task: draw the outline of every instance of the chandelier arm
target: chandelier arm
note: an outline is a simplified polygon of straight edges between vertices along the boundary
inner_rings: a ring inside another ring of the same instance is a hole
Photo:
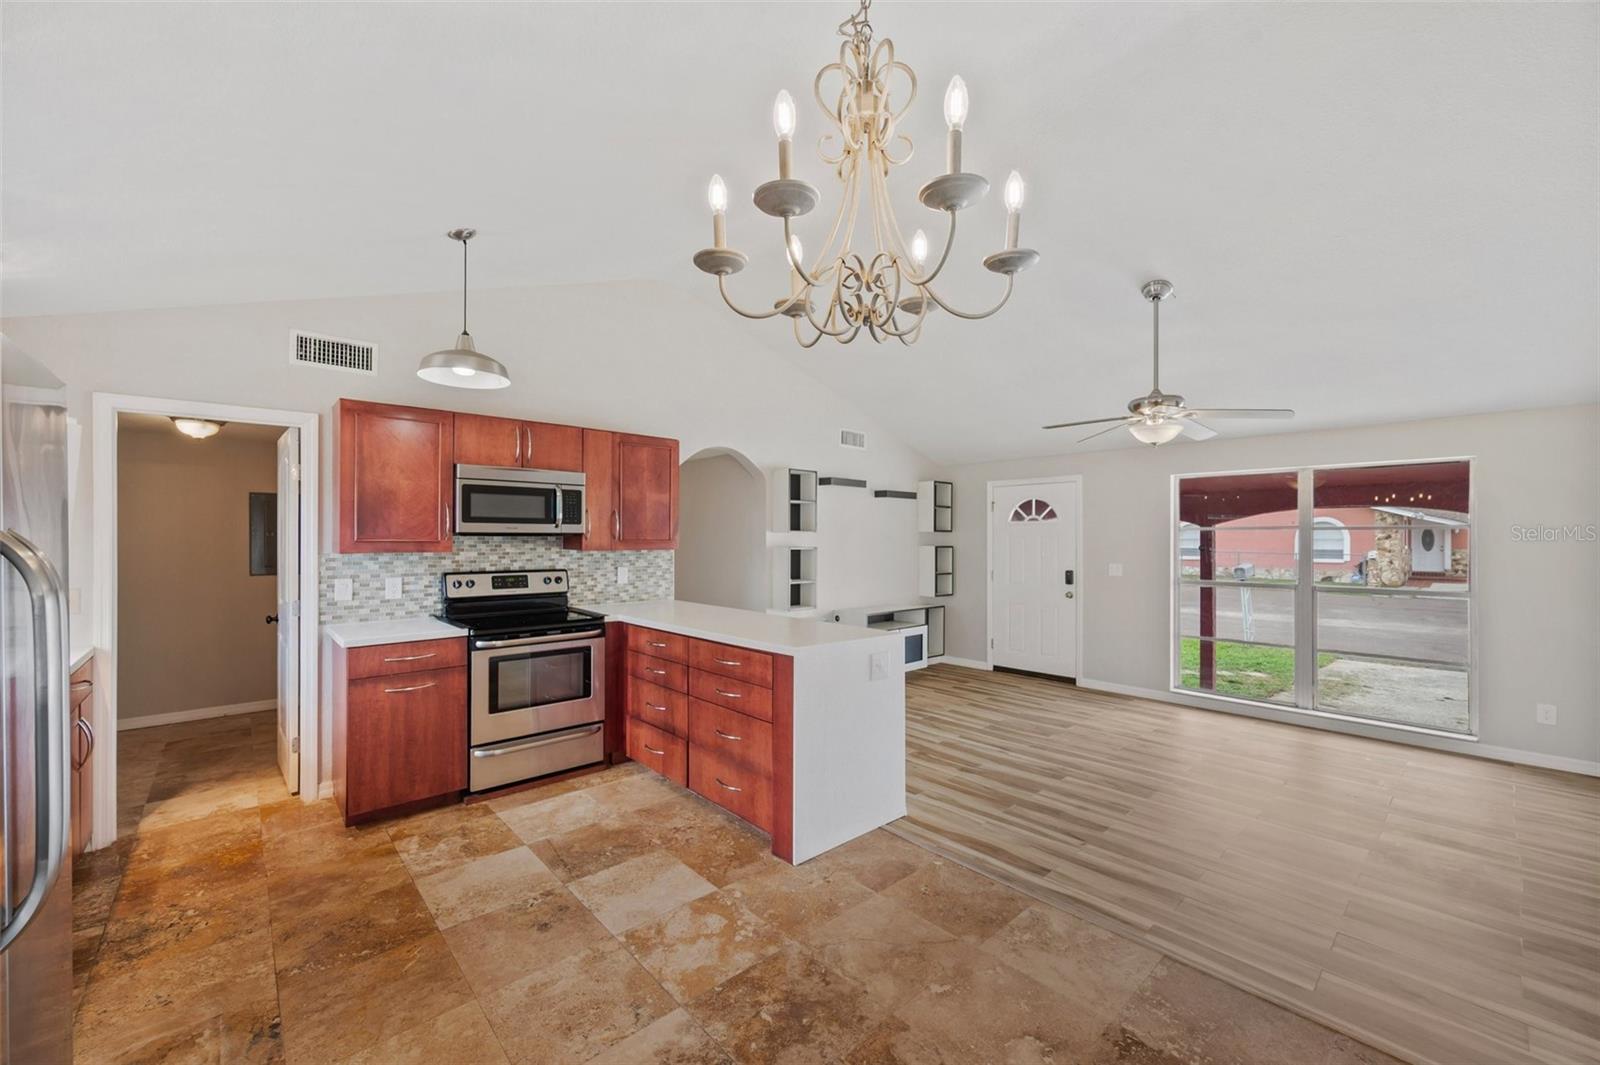
[[[718,274],[718,288],[726,304],[734,311],[743,317],[754,320],[762,320],[774,317],[793,304],[793,297],[779,302],[772,310],[764,312],[754,312],[743,309],[733,302],[727,291],[726,282],[726,275]]]
[[[949,313],[960,318],[970,320],[978,320],[992,316],[1005,306],[1012,294],[1014,287],[1015,274],[1008,274],[1005,292],[995,306],[986,311],[975,313],[963,312],[949,305],[930,288],[924,286],[924,292],[940,307]]]
[[[818,330],[813,337],[808,341],[802,338],[800,322],[798,318],[792,319],[795,338],[803,349],[808,349],[814,347],[825,334]]]
[[[803,305],[806,319],[819,334],[838,338],[843,337],[851,331],[848,325],[838,329],[831,328],[840,303],[839,289],[842,282],[836,277],[830,299],[828,313],[820,324],[817,320],[809,300]],[[798,329],[798,319],[795,325]]]
[[[953,249],[956,230],[956,210],[946,210],[949,220],[946,240],[943,251],[933,270],[926,275],[918,276],[912,271],[906,271],[908,280],[915,286],[925,286],[933,282],[943,270]],[[909,255],[905,253],[905,242],[903,234],[900,230],[897,216],[888,197],[886,177],[878,179],[875,184],[880,193],[879,200],[882,209],[893,228],[893,233],[899,252],[909,259]]]

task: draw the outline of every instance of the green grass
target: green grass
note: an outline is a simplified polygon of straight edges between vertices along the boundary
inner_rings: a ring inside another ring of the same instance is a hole
[[[1213,689],[1216,693],[1268,702],[1285,691],[1292,691],[1294,683],[1294,653],[1292,649],[1225,642],[1215,643],[1216,675]],[[1181,640],[1181,683],[1183,687],[1200,690],[1199,675],[1200,641],[1194,637]],[[1337,656],[1325,653],[1318,656],[1318,668],[1333,662]]]

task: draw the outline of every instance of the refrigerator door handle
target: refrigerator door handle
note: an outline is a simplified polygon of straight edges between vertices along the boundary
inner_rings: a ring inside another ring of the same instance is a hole
[[[0,555],[20,572],[31,598],[35,656],[35,695],[37,764],[35,771],[36,846],[32,883],[0,933],[0,952],[9,946],[35,918],[58,877],[68,848],[68,787],[66,651],[64,645],[64,596],[59,576],[50,561],[27,540],[12,531],[0,532]]]

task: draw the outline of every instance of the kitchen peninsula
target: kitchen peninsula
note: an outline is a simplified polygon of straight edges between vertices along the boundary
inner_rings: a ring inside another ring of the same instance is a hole
[[[871,629],[675,600],[581,604],[606,616],[613,705],[608,717],[622,729],[620,744],[628,756],[751,822],[772,836],[774,854],[796,865],[905,814],[905,685],[898,637]]]

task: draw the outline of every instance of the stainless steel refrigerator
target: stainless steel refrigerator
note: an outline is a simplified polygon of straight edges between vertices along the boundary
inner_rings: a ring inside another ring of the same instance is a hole
[[[0,464],[4,473],[0,498],[0,774],[0,864],[0,1065],[49,1065],[70,1062],[72,1002],[71,877],[68,844],[70,809],[65,572],[67,560],[67,422],[61,383],[27,357],[8,347],[0,351]]]

